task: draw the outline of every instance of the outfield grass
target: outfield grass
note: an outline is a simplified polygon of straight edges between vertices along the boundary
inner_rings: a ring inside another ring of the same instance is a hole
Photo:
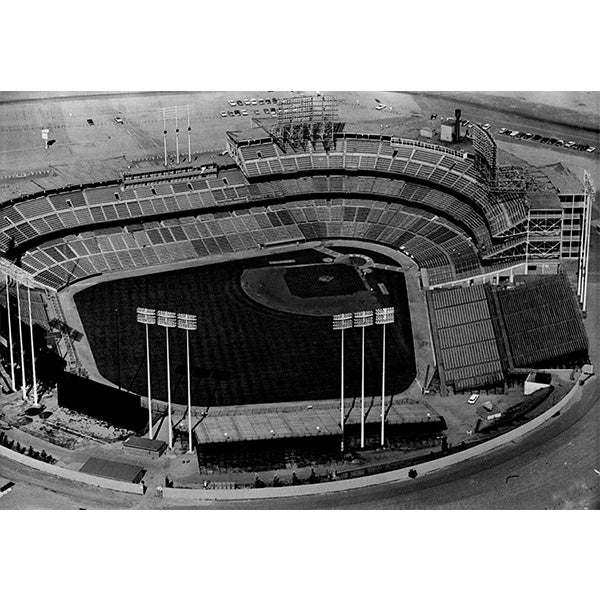
[[[239,261],[107,282],[85,289],[74,296],[99,371],[104,377],[137,393],[146,394],[145,345],[144,326],[136,323],[136,306],[198,314],[198,330],[189,336],[192,371],[193,404],[201,406],[281,402],[339,397],[340,357],[340,333],[331,331],[331,318],[283,313],[255,303],[246,296],[240,287],[240,276],[244,269],[268,266],[268,257],[246,261]],[[386,387],[387,393],[399,393],[409,386],[416,372],[405,282],[402,273],[374,270],[369,276],[371,285],[377,290],[376,282],[383,282],[391,294],[381,298],[381,304],[397,306],[398,323],[387,328],[388,356]],[[185,371],[185,333],[179,330],[170,330],[170,341],[173,400],[182,404],[187,402]],[[150,328],[153,397],[166,400],[165,329],[155,326]],[[381,387],[381,327],[372,327],[366,333],[366,395],[377,395]],[[350,329],[346,334],[346,396],[360,396],[360,331]],[[300,253],[294,255],[301,264],[307,259]]]

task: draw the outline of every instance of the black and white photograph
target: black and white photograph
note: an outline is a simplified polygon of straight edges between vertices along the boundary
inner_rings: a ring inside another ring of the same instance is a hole
[[[487,537],[527,528],[525,517],[600,508],[600,414],[598,405],[600,242],[600,94],[597,81],[552,86],[552,81],[470,79],[470,55],[484,75],[498,73],[498,57],[482,58],[485,37],[471,21],[468,41],[450,27],[435,32],[441,79],[419,62],[416,40],[427,47],[433,36],[422,26],[388,58],[349,32],[356,70],[346,64],[345,79],[335,78],[342,31],[327,32],[294,78],[286,44],[311,46],[316,30],[253,47],[253,39],[272,30],[259,20],[214,41],[211,53],[188,53],[183,11],[179,35],[160,37],[177,8],[162,6],[167,22],[148,38],[160,57],[132,47],[113,48],[98,61],[104,78],[94,76],[95,63],[77,62],[81,77],[54,59],[41,68],[40,81],[25,67],[0,85],[0,523],[20,515],[85,533],[83,510],[95,512],[98,532],[114,522],[113,534],[134,554],[154,543],[119,527],[123,513],[134,509],[138,528],[164,527],[180,533],[156,538],[157,547],[184,537],[181,553],[220,537],[234,541],[245,526],[280,535],[290,525],[289,547],[299,550],[291,535],[329,537],[340,526],[342,552],[380,545],[385,529],[400,533],[407,522],[429,533],[418,541],[479,554]],[[355,539],[345,514],[356,515],[361,537]],[[421,79],[404,81],[405,60]],[[482,564],[493,572],[500,557],[492,553]],[[55,31],[46,44],[69,45]],[[204,66],[220,76],[203,79]],[[235,41],[241,54],[222,47]],[[412,589],[409,597],[434,597]],[[322,594],[338,596],[335,586]]]

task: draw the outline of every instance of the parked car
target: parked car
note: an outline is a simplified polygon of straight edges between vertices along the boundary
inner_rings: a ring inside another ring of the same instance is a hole
[[[94,123],[93,119],[89,118],[87,119],[87,123],[89,126],[93,126],[94,124]]]
[[[258,104],[260,105],[264,105],[264,99],[262,98],[258,98]]]
[[[271,100],[270,98],[266,98],[265,101],[266,104],[271,104]]]
[[[242,116],[248,116],[248,111],[244,109],[244,110],[241,111]]]
[[[235,115],[233,111],[228,111],[228,116],[230,117],[234,117]]]
[[[278,115],[277,114],[277,110],[274,108],[269,109],[271,110],[271,114],[274,116]]]
[[[263,111],[266,115],[270,115],[271,113],[269,109],[268,108],[264,108]]]
[[[385,109],[386,107],[386,105],[384,104],[379,104],[376,106],[376,110],[380,111],[381,110]]]
[[[566,148],[572,148],[575,144],[575,142],[573,141],[569,141],[563,146]]]
[[[236,101],[231,99],[228,101],[230,106],[235,107],[236,105]]]
[[[236,102],[236,105],[241,106],[243,106],[243,102],[242,101],[238,99]]]
[[[251,105],[257,105],[257,100],[256,98],[252,98],[251,101]]]
[[[481,127],[486,131],[487,131],[491,128],[491,124],[487,123],[486,123]]]
[[[540,141],[542,138],[542,136],[538,134],[536,134],[531,138],[533,142],[534,141]]]
[[[586,152],[591,153],[595,152],[596,148],[596,147],[591,146],[593,147],[588,147],[586,151]]]
[[[124,124],[124,121],[122,117],[120,116],[115,116],[114,119],[115,122],[119,124]]]
[[[275,97],[274,97],[271,99],[273,104],[277,104],[278,103],[278,99]]]
[[[511,137],[515,137],[521,132],[517,131],[511,131],[510,136]]]
[[[241,114],[240,110],[235,110],[234,113],[237,116],[241,116]]]
[[[260,110],[255,110],[254,112],[255,116],[260,116]]]
[[[479,398],[479,394],[471,394],[469,398],[467,402],[469,403],[467,404],[475,404]]]
[[[249,104],[250,106],[250,99],[246,99],[248,98],[244,99],[244,104],[248,106]]]

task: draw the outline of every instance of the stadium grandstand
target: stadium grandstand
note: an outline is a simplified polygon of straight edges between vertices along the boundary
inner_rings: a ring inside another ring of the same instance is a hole
[[[115,181],[83,182],[79,186],[12,197],[0,204],[0,257],[6,285],[0,301],[10,319],[32,299],[31,317],[24,307],[19,318],[38,329],[38,349],[53,338],[70,372],[85,374],[86,368],[77,355],[78,331],[63,311],[61,293],[80,282],[93,283],[108,274],[130,277],[142,269],[263,255],[269,249],[355,242],[375,245],[414,264],[419,288],[425,294],[441,393],[502,387],[511,369],[581,364],[587,357],[587,341],[582,321],[585,307],[591,184],[578,182],[562,164],[539,168],[498,165],[494,137],[476,133],[472,152],[407,138],[347,131],[329,104],[318,123],[304,129],[280,120],[274,129],[256,119],[251,129],[226,133],[227,156],[192,167],[132,168]],[[576,261],[576,284],[567,277],[563,268],[568,260]],[[12,351],[3,327],[4,347]]]

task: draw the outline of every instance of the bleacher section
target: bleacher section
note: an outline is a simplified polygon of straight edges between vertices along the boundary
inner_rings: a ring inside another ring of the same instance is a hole
[[[484,285],[476,285],[470,287],[433,290],[427,294],[434,341],[440,374],[440,379],[445,386],[451,386],[456,392],[478,388],[488,387],[502,382],[504,378],[500,355]]]
[[[526,218],[526,204],[520,199],[505,200],[500,197],[489,195],[480,180],[480,176],[472,162],[463,158],[458,152],[441,147],[412,140],[392,140],[387,136],[371,136],[372,139],[365,139],[359,134],[345,134],[336,139],[336,148],[328,152],[323,149],[315,148],[284,152],[273,142],[239,148],[240,165],[249,179],[278,177],[285,174],[321,171],[353,171],[385,173],[419,179],[427,183],[446,188],[451,193],[457,193],[470,200],[486,218],[490,225],[492,235],[500,235]]]
[[[542,366],[563,366],[563,361],[570,366],[570,360],[588,356],[588,343],[581,311],[566,275],[560,274],[555,276],[544,276],[530,283],[511,289],[500,289],[496,291],[503,323],[507,334],[509,349],[515,367]]]
[[[490,236],[482,216],[468,205],[453,196],[426,186],[394,179],[370,176],[337,175],[295,178],[248,184],[238,170],[228,170],[213,179],[123,190],[116,186],[93,189],[44,197],[0,208],[0,251],[5,252],[25,244],[31,245],[35,238],[74,229],[154,216],[175,215],[182,212],[205,211],[224,206],[230,207],[298,196],[324,195],[331,196],[372,196],[426,208],[451,220],[457,225],[464,224],[465,235],[474,238],[478,244],[490,246]]]
[[[414,257],[416,262],[429,273],[429,279],[438,282],[450,281],[477,267],[478,261],[476,250],[457,227],[440,217],[432,219],[427,211],[376,201],[352,199],[314,199],[267,206],[258,206],[221,212],[109,227],[54,239],[26,252],[22,258],[22,267],[48,286],[60,288],[77,280],[104,272],[125,270],[225,254],[275,245],[331,238],[361,239],[378,242],[397,248]]]

